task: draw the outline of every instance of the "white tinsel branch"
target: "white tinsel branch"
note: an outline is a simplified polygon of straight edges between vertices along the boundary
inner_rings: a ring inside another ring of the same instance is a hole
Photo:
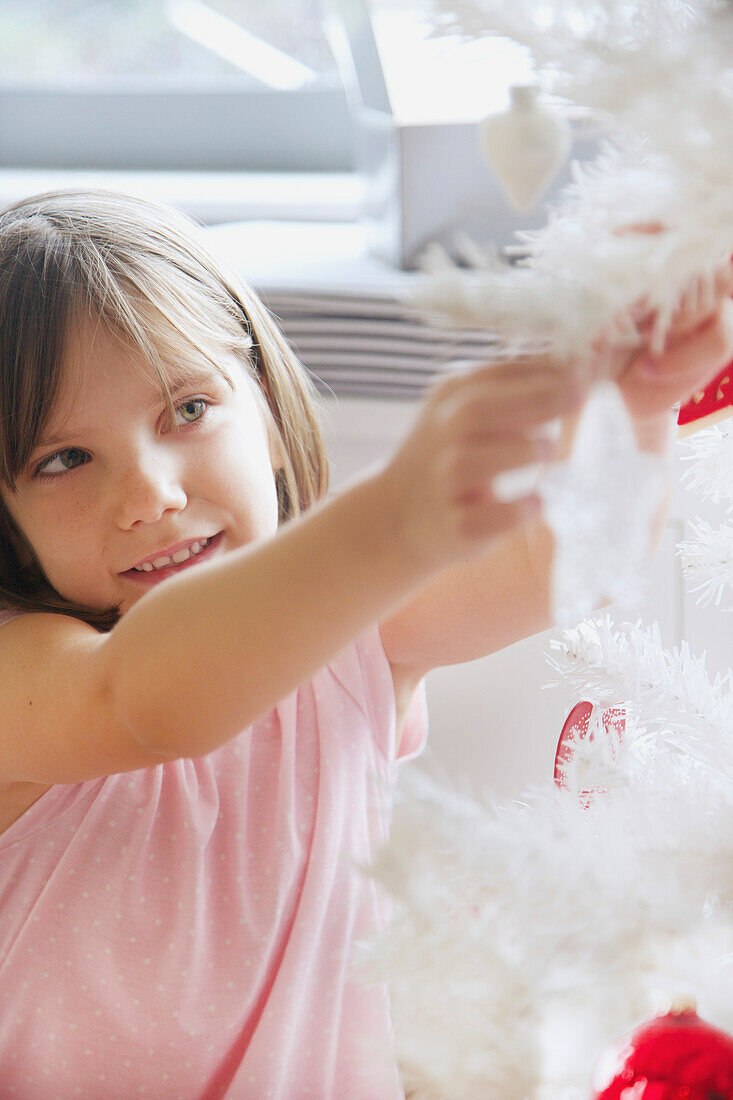
[[[698,603],[704,606],[713,602],[719,607],[726,589],[733,584],[733,525],[726,523],[717,528],[699,517],[690,523],[691,538],[678,544],[677,552],[682,564],[684,577],[692,583],[691,592],[699,593]],[[682,483],[690,490],[701,488],[703,496],[717,504],[725,502],[729,513],[733,505],[733,426],[728,422],[696,433],[683,443],[693,452],[683,459],[691,464],[682,476]]]
[[[689,490],[701,489],[704,498],[712,500],[716,504],[733,501],[733,478],[730,473],[733,469],[733,426],[729,421],[700,431],[681,442],[693,453],[683,456],[683,461],[690,463],[682,477],[682,484]]]
[[[573,694],[604,706],[623,703],[627,718],[619,751],[609,754],[602,738],[578,746],[588,756],[583,768],[568,773],[577,788],[561,791],[550,786],[531,792],[523,803],[500,807],[452,792],[419,772],[404,773],[391,838],[372,869],[395,902],[395,917],[385,937],[371,947],[362,963],[371,977],[390,982],[399,1063],[412,1100],[465,1100],[484,1094],[514,1100],[567,1100],[586,1093],[592,1064],[612,1039],[658,1008],[658,991],[696,995],[703,1015],[721,1027],[733,1027],[731,940],[733,936],[733,804],[731,735],[733,712],[730,677],[708,680],[703,660],[693,657],[686,646],[665,653],[657,626],[648,631],[630,623],[617,630],[607,616],[567,631],[554,645],[550,662]],[[602,789],[588,799],[588,780]]]
[[[682,564],[683,576],[692,582],[691,593],[699,593],[698,602],[703,607],[713,602],[716,606],[720,605],[725,590],[733,584],[733,525],[725,524],[716,529],[700,517],[690,523],[692,539],[677,544],[677,552]]]
[[[389,980],[398,1058],[410,1096],[417,1100],[473,1100],[477,1096],[499,1096],[504,1100],[558,1100],[576,1089],[587,1091],[592,1064],[614,1038],[654,1010],[657,990],[697,994],[701,1013],[722,1027],[732,1027],[731,966],[725,947],[733,933],[733,800],[730,784],[722,791],[693,762],[687,775],[675,783],[653,772],[594,800],[586,810],[572,793],[548,789],[532,793],[524,803],[499,808],[450,792],[416,770],[404,772],[390,841],[372,870],[395,900],[395,916],[388,932],[362,961],[372,978]]]

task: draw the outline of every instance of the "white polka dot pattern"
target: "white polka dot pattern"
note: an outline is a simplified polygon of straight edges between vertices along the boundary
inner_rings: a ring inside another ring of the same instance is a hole
[[[364,988],[349,977],[350,945],[385,919],[384,903],[357,871],[387,834],[394,777],[394,691],[376,626],[270,714],[211,755],[80,784],[53,787],[0,836],[0,1094],[19,1100],[135,1097],[301,1100],[395,1100],[402,1095],[391,1055],[386,991]],[[402,744],[417,752],[425,736],[423,699],[416,697]]]

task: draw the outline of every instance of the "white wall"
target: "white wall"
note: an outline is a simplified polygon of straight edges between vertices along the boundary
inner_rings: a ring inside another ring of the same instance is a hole
[[[436,670],[427,678],[431,724],[430,755],[448,779],[504,798],[518,796],[529,784],[546,781],[552,774],[556,743],[564,720],[574,702],[563,688],[541,690],[549,674],[544,655],[549,638],[558,632],[551,630],[476,662]],[[684,521],[699,514],[713,522],[722,522],[721,510],[702,503],[700,496],[677,487],[668,525],[654,564],[647,605],[641,613],[645,622],[659,621],[665,646],[669,649],[685,637],[696,654],[707,649],[711,671],[726,671],[731,661],[728,613],[720,609],[701,609],[683,590],[681,572],[674,545],[687,535]],[[325,402],[326,427],[332,464],[332,484],[335,489],[366,468],[392,453],[415,417],[415,403],[357,398],[343,398]],[[678,447],[678,474],[684,468]]]

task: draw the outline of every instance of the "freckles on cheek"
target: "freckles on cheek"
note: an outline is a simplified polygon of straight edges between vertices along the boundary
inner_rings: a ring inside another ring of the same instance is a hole
[[[70,570],[88,567],[89,555],[94,543],[89,526],[90,508],[70,509],[65,505],[54,508],[52,512],[36,516],[26,529],[30,543],[46,576],[53,584],[53,577],[62,573],[67,576]]]

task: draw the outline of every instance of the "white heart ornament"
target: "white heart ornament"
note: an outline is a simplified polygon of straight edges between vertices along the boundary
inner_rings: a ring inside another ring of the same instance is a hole
[[[572,141],[570,125],[566,119],[541,106],[538,100],[538,89],[533,86],[515,86],[510,89],[511,101],[509,108],[496,114],[490,115],[480,124],[479,134],[484,156],[496,175],[512,205],[519,211],[529,211],[542,196],[567,159]]]

